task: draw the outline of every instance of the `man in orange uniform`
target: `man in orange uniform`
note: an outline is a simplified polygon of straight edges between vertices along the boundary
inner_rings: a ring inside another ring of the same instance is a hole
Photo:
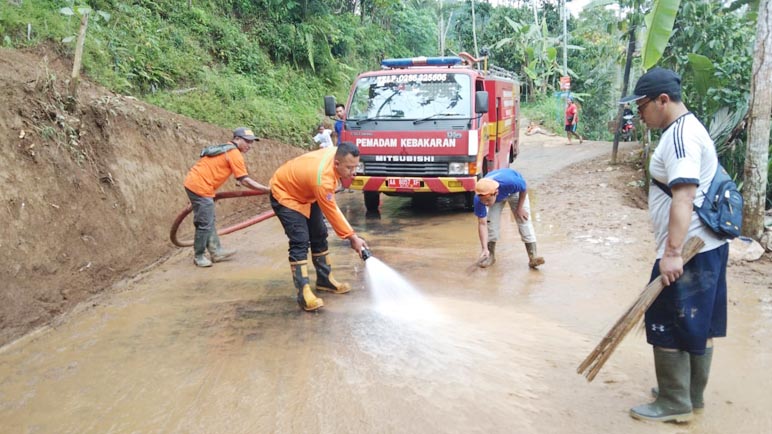
[[[236,250],[227,250],[222,248],[215,226],[215,207],[214,202],[215,192],[232,174],[242,185],[251,189],[268,193],[271,189],[249,178],[244,159],[242,154],[249,151],[256,138],[250,129],[242,127],[234,130],[232,140],[227,144],[211,146],[202,150],[201,157],[188,173],[184,182],[184,186],[192,206],[194,217],[195,234],[194,239],[194,264],[200,267],[209,267],[214,262],[223,261],[235,254]],[[207,248],[210,253],[211,260],[204,255]]]
[[[327,219],[338,236],[349,241],[352,249],[362,255],[362,250],[368,247],[365,241],[356,234],[336,204],[334,196],[339,180],[351,178],[355,173],[359,160],[359,149],[351,142],[343,142],[338,146],[313,151],[290,160],[277,170],[271,180],[271,204],[289,239],[289,258],[294,284],[297,290],[297,301],[301,308],[307,311],[314,311],[324,306],[323,300],[317,297],[311,289],[308,276],[307,261],[308,250],[310,245],[314,265],[317,274],[316,289],[341,294],[351,290],[348,284],[338,282],[333,278],[331,264],[328,258],[327,228],[323,216]]]

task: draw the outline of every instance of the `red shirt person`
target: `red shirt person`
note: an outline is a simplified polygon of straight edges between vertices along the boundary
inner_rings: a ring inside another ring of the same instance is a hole
[[[568,145],[572,145],[571,138],[572,136],[576,137],[579,141],[580,145],[584,139],[576,132],[578,121],[578,109],[576,105],[573,100],[570,96],[566,98],[567,104],[565,114],[565,129],[568,141]]]

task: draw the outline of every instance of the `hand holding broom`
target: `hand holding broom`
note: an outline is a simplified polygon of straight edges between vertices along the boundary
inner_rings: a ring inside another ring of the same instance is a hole
[[[627,334],[641,319],[646,311],[663,289],[665,285],[662,281],[662,276],[658,276],[642,291],[638,298],[605,336],[595,348],[577,368],[577,373],[581,374],[585,373],[588,382],[593,380],[597,374],[621,341]],[[684,244],[682,255],[685,264],[697,254],[704,245],[704,241],[698,237],[692,237]]]

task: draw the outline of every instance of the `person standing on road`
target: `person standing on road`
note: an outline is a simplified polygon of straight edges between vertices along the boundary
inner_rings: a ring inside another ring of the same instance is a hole
[[[215,225],[215,206],[214,202],[215,192],[232,174],[245,187],[266,193],[270,192],[270,188],[251,179],[248,175],[245,162],[242,154],[249,152],[254,141],[258,140],[250,128],[241,127],[234,130],[232,139],[226,144],[209,147],[203,151],[201,157],[188,173],[184,181],[184,187],[193,209],[195,231],[194,240],[194,264],[200,267],[210,267],[212,263],[224,261],[235,254],[236,250],[225,249],[221,246]],[[206,249],[210,254],[210,258],[205,257]]]
[[[694,210],[701,205],[718,165],[714,143],[703,125],[686,107],[681,99],[681,77],[670,70],[655,67],[639,78],[632,95],[621,99],[620,104],[636,101],[639,115],[649,128],[662,130],[662,135],[649,163],[649,171],[653,181],[649,189],[649,211],[657,246],[657,257],[651,273],[651,281],[661,275],[665,287],[645,314],[647,342],[653,346],[654,362],[658,387],[655,402],[631,408],[630,413],[633,418],[657,421],[685,421],[704,409],[703,395],[708,379],[713,352],[712,338],[726,336],[727,308],[726,268],[729,248],[726,240],[718,237],[701,221]],[[705,242],[704,248],[686,265],[681,255],[684,242],[695,235]]]
[[[568,141],[568,145],[572,145],[571,139],[572,135],[576,137],[579,141],[579,145],[583,142],[583,138],[577,133],[576,133],[578,121],[578,109],[571,96],[566,98],[567,104],[565,115],[565,129]]]
[[[316,134],[313,138],[314,142],[319,145],[320,150],[321,149],[333,146],[332,140],[331,136],[332,130],[325,128],[323,124],[317,126]]]
[[[475,187],[474,212],[478,219],[478,233],[482,250],[477,265],[483,268],[489,267],[495,263],[495,250],[500,231],[500,224],[504,203],[508,204],[515,217],[521,238],[525,244],[529,259],[529,267],[535,269],[546,262],[537,253],[536,237],[530,218],[530,206],[527,194],[526,183],[521,174],[511,168],[505,168],[489,172],[486,176],[477,182]]]
[[[329,255],[325,217],[339,237],[348,240],[352,249],[362,256],[362,250],[368,248],[366,242],[356,234],[336,204],[334,195],[339,180],[353,177],[359,162],[359,149],[351,142],[342,142],[339,146],[313,151],[292,159],[277,169],[270,182],[271,188],[270,202],[289,239],[289,260],[294,284],[297,291],[297,302],[304,311],[314,311],[324,306],[323,300],[315,295],[310,286],[307,265],[308,250],[310,246],[314,266],[316,270],[316,289],[341,294],[350,291],[350,285],[336,281],[333,277]]]
[[[338,103],[336,106],[336,120],[334,126],[336,137],[336,144],[339,145],[341,144],[341,138],[346,116],[345,109],[345,105]]]

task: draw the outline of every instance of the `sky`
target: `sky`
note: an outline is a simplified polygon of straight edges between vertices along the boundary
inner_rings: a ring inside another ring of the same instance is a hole
[[[578,16],[578,15],[581,10],[583,6],[584,6],[591,1],[589,0],[574,0],[568,3],[567,4],[567,8],[572,12],[570,13],[574,16]]]

